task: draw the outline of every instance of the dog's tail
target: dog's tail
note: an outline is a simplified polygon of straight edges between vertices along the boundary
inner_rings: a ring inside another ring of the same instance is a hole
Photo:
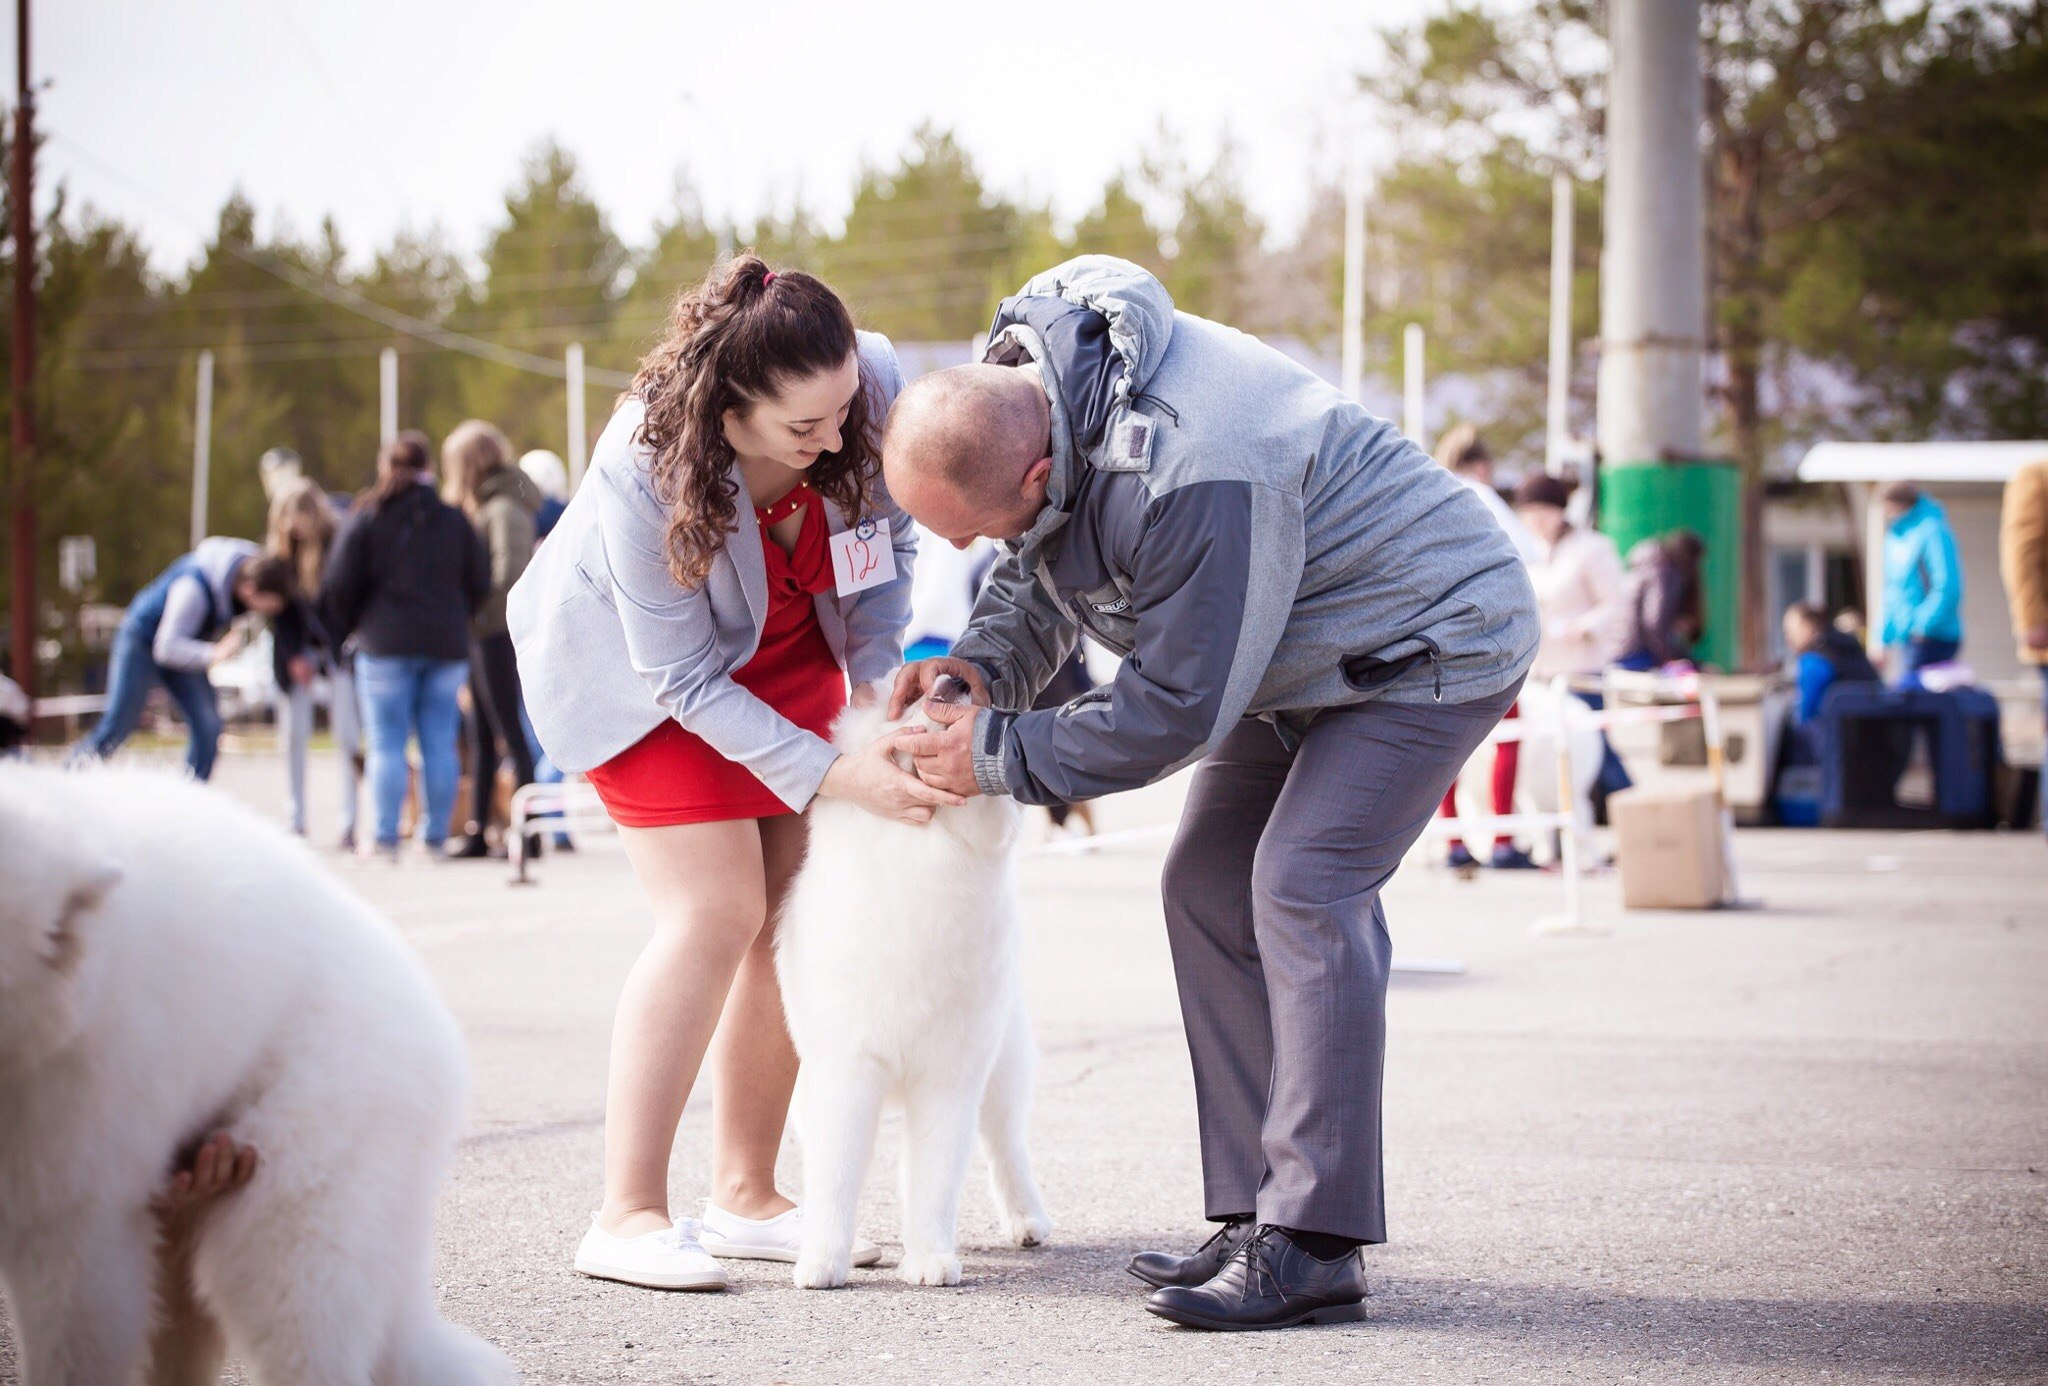
[[[481,1338],[438,1317],[429,1307],[425,1306],[401,1324],[390,1347],[385,1369],[377,1378],[397,1386],[509,1386],[521,1378],[509,1359]]]

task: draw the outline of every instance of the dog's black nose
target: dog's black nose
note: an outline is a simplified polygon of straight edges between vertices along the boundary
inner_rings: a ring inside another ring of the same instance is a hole
[[[946,674],[936,679],[928,696],[929,701],[943,705],[969,705],[972,700],[972,688],[967,682],[954,675]]]

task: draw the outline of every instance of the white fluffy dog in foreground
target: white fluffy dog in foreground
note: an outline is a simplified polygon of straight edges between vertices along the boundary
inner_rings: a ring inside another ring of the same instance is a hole
[[[151,772],[0,767],[0,1264],[29,1386],[122,1386],[143,1377],[156,1315],[163,1314],[150,1381],[213,1381],[226,1344],[265,1386],[452,1386],[512,1379],[510,1366],[494,1349],[438,1317],[431,1274],[435,1196],[455,1145],[466,1081],[463,1045],[452,1018],[396,930],[336,885],[305,849],[215,792]],[[149,1206],[184,1147],[216,1128],[258,1148],[263,1161],[252,1183],[204,1208],[191,1234],[188,1285],[158,1286],[158,1226]]]
[[[962,1278],[955,1240],[959,1204],[977,1124],[1005,1234],[1019,1246],[1038,1245],[1051,1231],[1030,1169],[1025,1138],[1035,1056],[1021,989],[1018,916],[1011,863],[1018,814],[1010,800],[975,797],[962,807],[942,809],[922,828],[881,818],[843,800],[819,799],[811,810],[808,854],[777,926],[777,966],[790,1030],[802,1062],[796,1105],[804,1162],[805,1242],[793,1279],[807,1289],[840,1286],[847,1278],[859,1198],[885,1100],[900,1100],[905,1118],[902,1195],[904,1253],[897,1273],[912,1285],[952,1285]],[[902,724],[934,725],[917,709],[892,724],[878,707],[848,709],[835,729],[835,744],[850,753]]]

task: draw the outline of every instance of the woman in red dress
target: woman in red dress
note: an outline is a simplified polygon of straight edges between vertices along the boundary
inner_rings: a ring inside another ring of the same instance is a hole
[[[712,1254],[795,1260],[801,1213],[775,1186],[774,1169],[797,1067],[773,970],[771,921],[805,850],[804,808],[818,793],[848,798],[877,813],[919,823],[958,797],[931,789],[893,762],[891,741],[843,758],[826,741],[837,712],[900,662],[914,545],[912,526],[883,491],[875,432],[902,379],[886,339],[856,331],[844,306],[821,281],[742,255],[679,298],[666,340],[647,357],[593,452],[591,471],[512,596],[509,611],[531,718],[554,763],[586,774],[616,821],[630,861],[655,910],[656,931],[628,977],[615,1019],[606,1104],[604,1200],[575,1258],[584,1273],[657,1288],[722,1288],[726,1277]],[[672,1217],[666,1176],[676,1128],[708,1047],[713,1100],[711,1194],[702,1220]],[[834,543],[862,555],[862,576],[835,573]]]

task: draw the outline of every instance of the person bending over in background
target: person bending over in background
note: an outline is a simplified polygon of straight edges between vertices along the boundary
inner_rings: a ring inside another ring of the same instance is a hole
[[[1638,542],[1629,552],[1628,626],[1616,667],[1635,672],[1651,672],[1673,663],[1689,662],[1704,629],[1702,570],[1704,542],[1694,531],[1679,529],[1667,535]]]
[[[161,684],[179,707],[190,733],[186,765],[197,780],[210,779],[223,726],[208,670],[240,653],[246,639],[234,622],[248,612],[274,618],[285,609],[295,593],[290,565],[281,557],[262,554],[257,544],[236,538],[212,537],[175,561],[131,602],[116,635],[110,657],[105,710],[93,731],[72,750],[72,760],[110,757],[137,728],[150,687]]]

